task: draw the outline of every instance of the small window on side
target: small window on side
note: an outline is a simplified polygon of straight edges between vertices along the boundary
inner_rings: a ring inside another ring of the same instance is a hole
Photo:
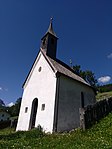
[[[84,94],[85,93],[81,92],[81,108],[84,108]]]
[[[45,104],[42,104],[41,111],[44,111],[45,109]]]
[[[4,117],[4,114],[2,114],[2,117]]]
[[[25,113],[29,112],[28,111],[28,107],[25,107]]]

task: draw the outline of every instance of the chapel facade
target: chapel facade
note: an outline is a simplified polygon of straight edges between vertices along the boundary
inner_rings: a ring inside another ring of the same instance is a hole
[[[79,108],[83,107],[89,104],[91,104],[95,102],[95,92],[93,88],[83,79],[77,75],[75,74],[73,69],[63,62],[56,58],[57,45],[57,41],[58,39],[53,29],[52,23],[51,19],[49,27],[45,35],[42,37],[41,42],[41,46],[38,54],[26,79],[23,85],[23,90],[24,88],[23,94],[20,111],[16,130],[28,130],[38,126],[41,125],[41,126],[45,132],[59,132],[68,131],[72,129],[76,128],[80,126],[80,121]]]

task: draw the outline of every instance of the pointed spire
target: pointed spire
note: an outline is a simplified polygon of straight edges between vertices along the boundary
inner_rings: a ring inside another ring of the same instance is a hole
[[[48,29],[45,35],[42,37],[41,42],[41,48],[45,50],[44,51],[47,53],[45,54],[52,58],[55,59],[56,59],[56,55],[57,45],[57,41],[58,39],[53,29],[53,27],[52,22],[53,18],[50,19],[50,24]]]
[[[57,39],[57,37],[53,29],[53,24],[52,26],[53,22],[52,24],[53,20],[53,17],[51,17],[50,20],[50,24],[48,29],[46,33],[46,34],[49,33],[56,37]]]

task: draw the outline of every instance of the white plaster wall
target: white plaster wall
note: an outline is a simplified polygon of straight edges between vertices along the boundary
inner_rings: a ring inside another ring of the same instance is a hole
[[[60,79],[59,96],[59,101],[58,106],[59,104],[58,115],[58,120],[57,131],[61,131],[70,130],[79,127],[80,124],[79,119],[79,109],[81,106],[81,92],[85,93],[84,94],[84,97],[85,105],[90,104],[95,102],[95,94],[93,90],[89,87],[71,79],[69,79],[63,76],[61,76]]]
[[[36,98],[38,98],[38,107],[37,111],[35,127],[36,127],[39,125],[41,125],[43,129],[47,132],[52,132],[53,126],[54,106],[55,100],[56,82],[56,78],[54,73],[42,54],[40,52],[38,56],[38,57],[41,55],[40,59],[37,58],[37,64],[36,64],[31,76],[28,80],[29,80],[25,86],[25,88],[23,94],[21,106],[18,122],[16,131],[17,130],[28,130],[29,128],[30,115],[31,113],[32,101]],[[45,110],[43,111],[41,110],[42,104],[45,104]],[[26,114],[25,111],[25,107],[28,107],[28,111]],[[40,72],[38,70],[41,65],[42,69]]]
[[[10,116],[8,113],[4,112],[0,112],[0,121],[2,121],[9,120]],[[4,116],[3,117],[3,115],[4,115]]]

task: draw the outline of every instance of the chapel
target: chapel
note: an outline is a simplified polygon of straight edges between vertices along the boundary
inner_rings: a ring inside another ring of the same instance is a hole
[[[29,130],[35,127],[41,126],[45,132],[60,132],[67,131],[71,130],[80,126],[80,119],[79,108],[95,103],[95,92],[93,88],[82,78],[80,76],[76,75],[73,69],[69,66],[60,60],[56,57],[57,49],[57,44],[58,38],[56,34],[53,29],[53,24],[51,18],[50,23],[50,24],[47,31],[43,37],[42,36],[41,42],[40,49],[34,62],[29,72],[23,85],[23,93],[20,111],[16,130],[19,131],[25,130]]]

